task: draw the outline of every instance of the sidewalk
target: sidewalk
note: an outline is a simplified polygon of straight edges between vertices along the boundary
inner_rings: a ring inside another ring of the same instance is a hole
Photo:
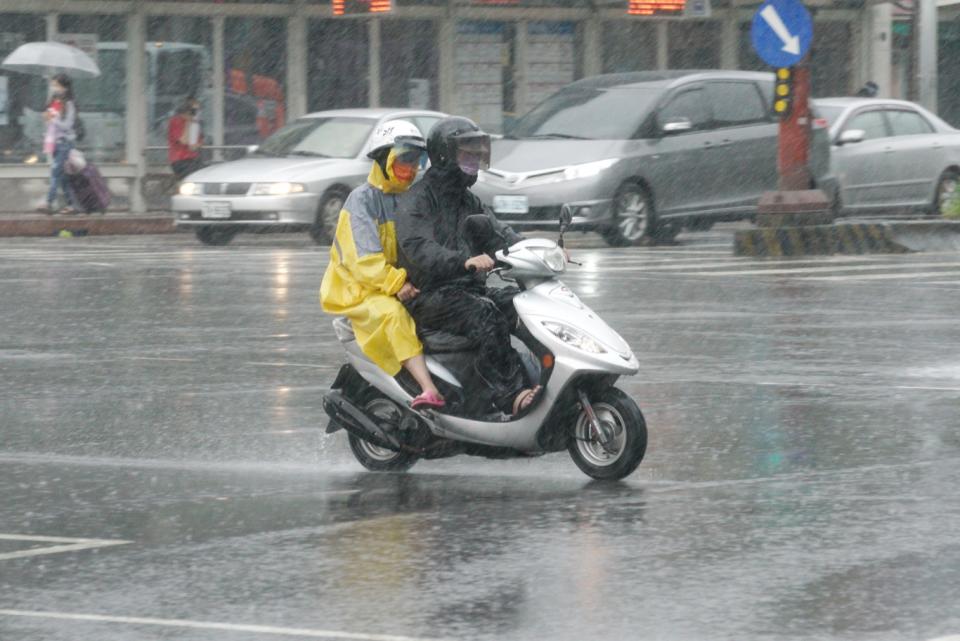
[[[146,214],[135,214],[127,212],[113,212],[105,214],[49,215],[32,213],[0,213],[0,237],[72,235],[76,236],[95,235],[119,235],[171,233],[175,231],[172,214],[164,212],[154,212]]]

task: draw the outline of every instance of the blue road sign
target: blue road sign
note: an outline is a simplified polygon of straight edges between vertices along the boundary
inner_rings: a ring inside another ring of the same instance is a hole
[[[756,53],[768,64],[774,67],[788,67],[799,63],[806,55],[809,50],[813,35],[813,23],[810,13],[799,0],[767,0],[754,15],[751,32],[752,42]]]

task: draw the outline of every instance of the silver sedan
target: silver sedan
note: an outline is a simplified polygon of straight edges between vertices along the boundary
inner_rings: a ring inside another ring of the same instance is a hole
[[[188,176],[173,199],[174,220],[177,227],[193,229],[201,242],[215,245],[228,243],[237,233],[246,230],[306,230],[317,243],[328,243],[332,237],[340,210],[349,192],[365,180],[370,170],[371,161],[367,159],[371,134],[378,123],[396,119],[408,120],[417,126],[425,137],[434,123],[445,115],[438,112],[403,109],[354,109],[313,113],[288,124],[268,138],[245,158],[204,168]]]
[[[930,112],[911,102],[881,99],[845,98],[828,98],[815,101],[818,112],[830,122],[832,173],[837,181],[834,206],[838,214],[847,215],[873,214],[924,213],[939,215],[956,190],[960,173],[960,132]]]

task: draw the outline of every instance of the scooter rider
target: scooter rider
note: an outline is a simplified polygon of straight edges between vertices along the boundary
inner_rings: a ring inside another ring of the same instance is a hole
[[[397,212],[397,229],[400,265],[419,288],[420,295],[404,303],[421,330],[443,331],[469,337],[479,346],[475,366],[477,374],[491,389],[496,404],[503,412],[515,415],[532,405],[540,387],[526,388],[521,359],[510,343],[511,328],[517,323],[512,299],[519,291],[515,288],[495,289],[487,287],[478,272],[488,272],[494,268],[494,260],[485,252],[474,255],[463,233],[464,220],[469,216],[486,213],[509,245],[523,238],[495,219],[469,188],[476,182],[479,171],[490,166],[490,138],[470,119],[449,116],[435,124],[428,135],[427,148],[431,166],[422,179],[402,197]]]

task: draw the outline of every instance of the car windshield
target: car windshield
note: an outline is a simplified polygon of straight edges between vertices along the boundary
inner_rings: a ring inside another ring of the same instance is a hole
[[[259,147],[256,153],[272,156],[295,156],[341,158],[352,158],[358,155],[369,135],[376,121],[368,118],[348,117],[328,117],[324,118],[305,118],[297,120],[284,127],[269,137]]]
[[[832,127],[840,117],[845,109],[839,106],[831,105],[816,104],[816,111],[819,116],[826,119],[830,127]]]
[[[610,88],[573,88],[561,90],[535,107],[518,121],[508,132],[506,137],[514,139],[545,138],[627,140],[635,135],[659,93],[645,89],[614,87]]]

